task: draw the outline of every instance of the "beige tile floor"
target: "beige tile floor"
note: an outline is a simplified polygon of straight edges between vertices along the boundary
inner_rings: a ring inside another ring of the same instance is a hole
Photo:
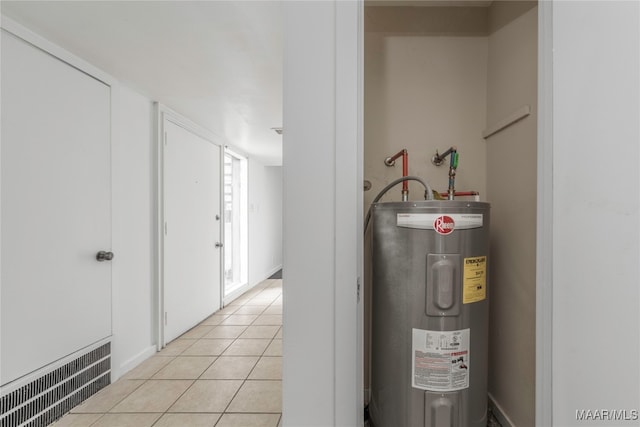
[[[164,349],[74,409],[53,425],[57,427],[230,427],[276,427],[280,424],[282,399],[281,382],[282,364],[282,280],[266,280],[171,343]]]

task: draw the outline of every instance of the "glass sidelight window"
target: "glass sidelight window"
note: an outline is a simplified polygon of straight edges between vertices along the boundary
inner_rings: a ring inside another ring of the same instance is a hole
[[[247,159],[227,149],[224,156],[224,280],[224,295],[227,296],[247,284],[248,280],[248,217],[247,212],[248,198],[247,183],[248,179],[247,166]]]

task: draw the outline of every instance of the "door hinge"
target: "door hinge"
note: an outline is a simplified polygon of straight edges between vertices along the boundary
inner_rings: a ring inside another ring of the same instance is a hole
[[[164,225],[164,234],[167,235],[168,225],[167,227],[167,222],[165,222]]]
[[[167,321],[168,315],[167,317],[167,313],[165,310],[164,317],[164,322],[165,326],[167,325]]]
[[[357,279],[357,301],[359,304],[360,300],[361,286],[361,280],[359,276]]]
[[[167,133],[165,130],[164,135],[164,144],[166,147],[167,143]]]

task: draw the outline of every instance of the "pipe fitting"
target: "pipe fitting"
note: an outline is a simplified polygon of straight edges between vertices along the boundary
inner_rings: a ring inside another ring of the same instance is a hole
[[[440,166],[443,164],[446,157],[453,152],[457,152],[457,150],[456,146],[452,146],[443,153],[439,154],[437,149],[435,154],[431,159],[432,164],[436,166]]]
[[[407,149],[403,149],[398,152],[392,156],[385,158],[384,163],[388,166],[395,166],[395,160],[402,157],[402,176],[404,177],[408,176],[408,153]],[[403,185],[402,194],[402,201],[408,201],[408,183],[409,182],[405,181],[401,184]]]
[[[436,166],[441,166],[444,162],[444,158],[439,155],[437,151],[436,152],[436,153],[431,159],[432,164]]]

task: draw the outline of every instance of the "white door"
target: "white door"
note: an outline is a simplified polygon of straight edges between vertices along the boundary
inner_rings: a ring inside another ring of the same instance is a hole
[[[110,251],[111,241],[110,134],[110,90],[108,86],[3,30],[1,57],[1,121],[1,344],[0,384],[5,384],[109,336],[111,332],[111,262],[97,262],[97,251]]]
[[[164,343],[168,343],[220,308],[221,302],[220,260],[221,248],[216,245],[220,243],[220,147],[165,118],[164,123],[165,138],[164,155],[164,213],[165,225],[164,248]]]

